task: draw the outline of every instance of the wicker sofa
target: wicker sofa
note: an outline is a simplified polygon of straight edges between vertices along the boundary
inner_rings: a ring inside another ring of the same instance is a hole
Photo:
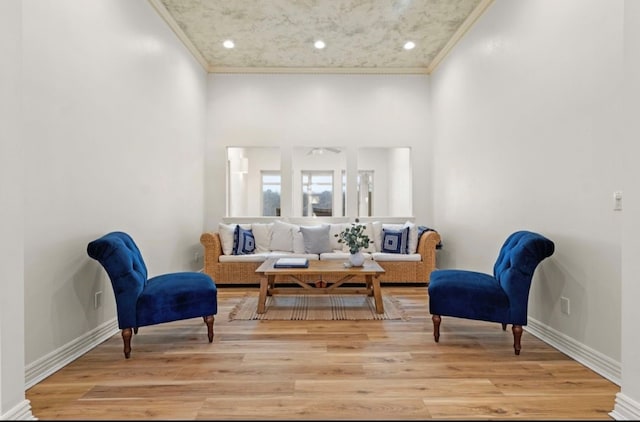
[[[217,285],[258,284],[261,278],[254,272],[264,260],[270,257],[293,256],[304,256],[311,260],[346,259],[349,253],[338,249],[327,253],[316,254],[300,253],[302,251],[268,250],[263,249],[251,254],[237,256],[229,253],[228,246],[224,248],[221,236],[222,228],[217,232],[212,231],[201,233],[200,242],[204,248],[204,267],[203,271],[214,279]],[[366,254],[368,259],[374,259],[386,271],[380,278],[381,282],[394,283],[413,283],[424,284],[429,282],[430,273],[436,268],[436,250],[441,241],[439,233],[432,230],[426,230],[416,237],[415,254],[393,254],[376,251],[374,244]],[[227,233],[222,235],[223,239],[228,237]],[[340,226],[336,226],[333,230],[339,230]],[[253,226],[257,230],[257,223]],[[227,249],[226,253],[222,252]]]

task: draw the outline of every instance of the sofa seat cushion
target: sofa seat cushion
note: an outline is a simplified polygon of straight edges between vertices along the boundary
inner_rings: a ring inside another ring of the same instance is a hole
[[[423,259],[419,253],[411,254],[386,253],[383,252],[376,252],[372,254],[374,260],[380,262],[419,262]]]
[[[269,257],[269,253],[254,253],[256,254],[234,255],[219,255],[219,263],[240,262],[263,262]]]
[[[347,260],[349,257],[350,253],[348,252],[339,251],[335,251],[333,252],[329,252],[320,254],[320,260],[327,260],[325,261],[334,260]],[[365,258],[365,260],[370,259],[372,259],[372,254],[363,252],[363,254]]]
[[[318,260],[320,255],[316,254],[294,253],[290,252],[282,251],[272,251],[267,254],[269,259],[270,258],[290,257],[301,258],[306,258],[310,260]]]

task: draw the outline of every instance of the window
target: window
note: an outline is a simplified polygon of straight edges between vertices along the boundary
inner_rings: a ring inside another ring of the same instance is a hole
[[[357,148],[296,146],[290,149],[262,147],[227,147],[226,186],[226,217],[250,217],[254,216],[271,217],[350,217],[398,216],[407,217],[412,216],[412,172],[411,147],[361,147]],[[352,156],[347,166],[347,155]]]
[[[276,215],[280,207],[281,185],[280,149],[275,147],[227,147],[227,213],[227,217],[239,217]]]
[[[262,216],[280,216],[281,181],[281,177],[280,172],[270,171],[261,171],[262,197]]]
[[[357,206],[356,215],[361,216],[397,216],[408,217],[413,215],[412,192],[412,171],[411,148],[407,147],[364,147],[358,149],[357,166]],[[371,169],[375,169],[375,187],[373,183],[373,173]]]
[[[301,171],[302,181],[302,216],[333,216],[333,172],[329,171]]]
[[[346,194],[346,188],[347,184],[346,171],[342,169],[341,173],[342,177],[342,197],[341,201],[342,205],[342,216],[346,216],[346,199],[347,201]]]
[[[358,216],[373,216],[373,193],[374,189],[373,184],[373,180],[374,170],[359,170],[357,178],[357,197],[358,201],[357,205],[358,209]]]

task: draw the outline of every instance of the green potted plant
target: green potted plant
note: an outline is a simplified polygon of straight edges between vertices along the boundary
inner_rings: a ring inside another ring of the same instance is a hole
[[[350,227],[345,228],[341,233],[335,235],[338,239],[338,243],[344,243],[347,247],[351,255],[349,259],[352,266],[361,266],[364,262],[364,256],[361,251],[364,248],[368,247],[371,242],[372,242],[364,231],[365,229],[365,225],[352,223]]]

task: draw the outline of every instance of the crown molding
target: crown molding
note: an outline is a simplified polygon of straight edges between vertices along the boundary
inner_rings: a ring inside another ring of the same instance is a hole
[[[418,74],[427,75],[427,68],[372,68],[320,67],[220,67],[212,66],[207,69],[209,73],[219,73],[274,74],[276,73],[281,74]]]
[[[161,0],[147,0],[151,5],[165,21],[183,44],[184,44],[194,57],[198,61],[205,71],[207,71],[209,66],[208,62],[206,60],[180,27],[167,10]]]
[[[475,22],[495,0],[483,0],[478,5],[461,25],[445,45],[434,58],[426,69],[426,74],[431,74],[468,31]]]

